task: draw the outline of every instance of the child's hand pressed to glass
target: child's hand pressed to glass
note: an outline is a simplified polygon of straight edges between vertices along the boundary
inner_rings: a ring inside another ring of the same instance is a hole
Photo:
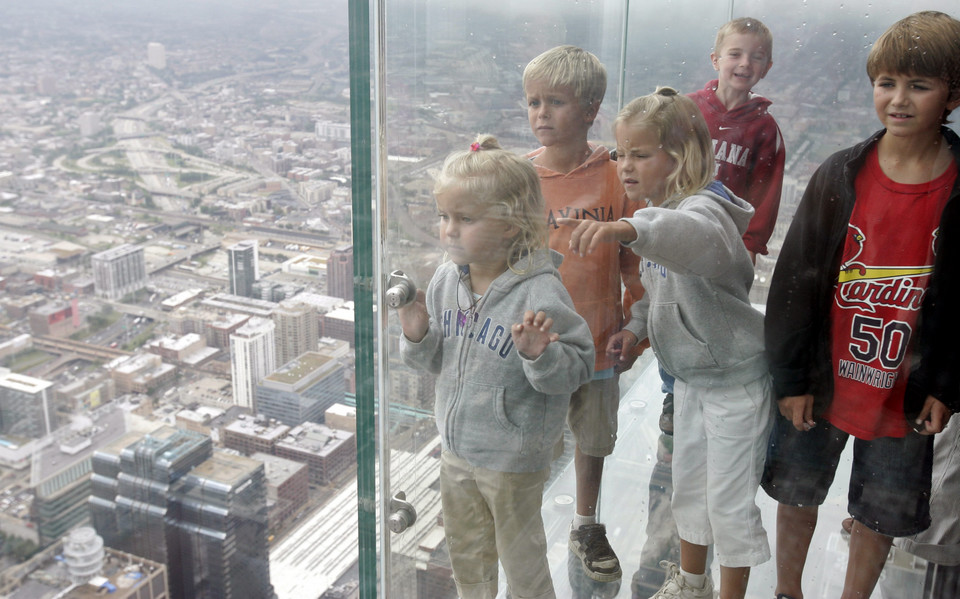
[[[514,343],[520,355],[525,358],[533,360],[539,357],[550,343],[559,340],[559,334],[550,332],[553,322],[552,318],[547,317],[543,310],[535,313],[531,310],[527,310],[521,323],[514,324],[511,328],[511,335]]]

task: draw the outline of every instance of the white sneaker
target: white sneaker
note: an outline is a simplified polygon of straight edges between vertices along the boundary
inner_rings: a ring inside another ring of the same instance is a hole
[[[667,577],[664,583],[656,594],[649,599],[713,599],[714,595],[713,583],[709,577],[706,578],[703,588],[696,588],[690,585],[683,576],[678,565],[668,561],[661,561],[659,565],[667,570]]]

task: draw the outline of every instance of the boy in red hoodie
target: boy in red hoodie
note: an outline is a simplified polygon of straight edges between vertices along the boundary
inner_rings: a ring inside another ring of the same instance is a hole
[[[771,101],[752,92],[752,88],[767,74],[772,65],[772,34],[764,24],[754,18],[742,17],[728,22],[718,29],[711,60],[719,78],[710,81],[699,91],[689,94],[703,114],[711,135],[717,168],[715,177],[737,195],[750,203],[755,211],[743,239],[752,260],[756,264],[756,254],[768,254],[766,245],[773,232],[779,209],[785,159],[785,151],[781,133],[774,118],[768,111]],[[665,395],[660,427],[664,433],[673,434],[673,377],[661,370]]]

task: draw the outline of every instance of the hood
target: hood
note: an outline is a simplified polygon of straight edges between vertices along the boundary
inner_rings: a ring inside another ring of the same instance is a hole
[[[536,276],[555,276],[559,281],[560,277],[557,269],[563,260],[562,254],[553,250],[541,249],[522,257],[513,265],[513,269],[508,269],[493,281],[484,296],[507,294],[519,283]],[[461,272],[467,267],[460,267]]]
[[[591,150],[591,154],[587,158],[581,165],[568,173],[560,173],[534,164],[538,174],[541,179],[549,178],[564,177],[570,178],[572,177],[587,176],[588,170],[599,167],[605,167],[610,160],[610,152],[605,146],[596,144],[588,144]],[[542,147],[524,156],[531,161],[531,162],[546,149]]]
[[[712,109],[722,116],[721,117],[724,122],[737,122],[750,121],[768,113],[769,106],[773,103],[770,100],[758,94],[752,93],[747,101],[731,110],[727,110],[717,97],[715,93],[718,85],[718,80],[714,79],[705,85],[704,90],[709,92],[707,95],[707,100]]]
[[[678,207],[683,205],[688,199],[703,196],[713,199],[722,206],[731,217],[741,236],[746,232],[755,209],[745,200],[737,196],[728,188],[718,181],[714,180],[697,194],[690,196],[677,204]]]

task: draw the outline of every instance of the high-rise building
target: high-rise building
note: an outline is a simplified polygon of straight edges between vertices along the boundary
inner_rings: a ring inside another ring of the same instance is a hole
[[[324,337],[328,337],[339,340],[347,341],[352,346],[355,342],[355,309],[353,301],[349,301],[339,308],[332,310],[321,316],[320,320],[321,334]]]
[[[315,308],[310,304],[297,301],[296,297],[283,301],[273,313],[273,320],[276,326],[275,337],[277,348],[277,364],[285,364],[309,351],[314,351],[318,348],[319,330],[319,319]]]
[[[227,248],[228,258],[229,290],[231,294],[246,297],[253,297],[253,286],[259,278],[258,257],[258,242],[254,240],[246,240],[237,243]]]
[[[53,383],[26,375],[15,373],[5,368],[0,368],[0,434],[21,436],[33,438],[41,438],[51,433],[56,424],[52,403],[52,389]]]
[[[164,564],[168,567],[170,599],[270,599],[276,596],[270,583],[268,555],[266,486],[263,463],[245,457],[214,451],[210,438],[193,432],[165,427],[133,441],[125,438],[95,453],[93,464],[93,493],[91,508],[94,526],[108,546]]]
[[[254,453],[250,458],[263,462],[266,476],[268,505],[268,521],[270,530],[274,531],[284,524],[309,501],[309,470],[306,464],[265,453]]]
[[[147,285],[147,275],[143,248],[129,244],[125,244],[94,254],[91,258],[91,265],[93,270],[95,293],[100,297],[113,300],[120,299],[126,295],[140,290]]]
[[[234,403],[256,413],[255,396],[256,384],[276,369],[275,326],[272,320],[253,317],[230,336],[230,353]]]
[[[30,486],[34,494],[34,501],[30,513],[38,534],[40,545],[45,546],[60,539],[70,530],[80,525],[89,524],[92,468],[92,456],[96,450],[114,442],[125,434],[124,412],[111,403],[91,413],[88,425],[78,426],[81,421],[75,421],[58,429],[44,446],[33,452],[30,470]]]
[[[162,70],[166,68],[165,48],[163,44],[156,42],[149,42],[147,48],[147,64],[155,69]]]
[[[333,359],[316,352],[306,352],[265,377],[256,387],[256,398],[257,412],[269,418],[273,418],[290,426],[296,426],[307,421],[319,423],[323,421],[325,411],[333,405],[344,400],[346,389],[346,380],[343,366]]]
[[[274,455],[308,464],[311,483],[325,485],[331,483],[344,473],[355,467],[357,462],[356,434],[350,432],[332,429],[325,425],[311,422],[306,422],[293,428],[274,446]]]
[[[346,245],[332,251],[327,263],[327,276],[328,294],[335,297],[339,297],[348,300],[353,300],[353,245]]]
[[[225,448],[238,451],[248,456],[259,452],[273,455],[277,444],[289,434],[291,427],[281,423],[258,417],[252,419],[244,416],[222,427],[219,432]]]

